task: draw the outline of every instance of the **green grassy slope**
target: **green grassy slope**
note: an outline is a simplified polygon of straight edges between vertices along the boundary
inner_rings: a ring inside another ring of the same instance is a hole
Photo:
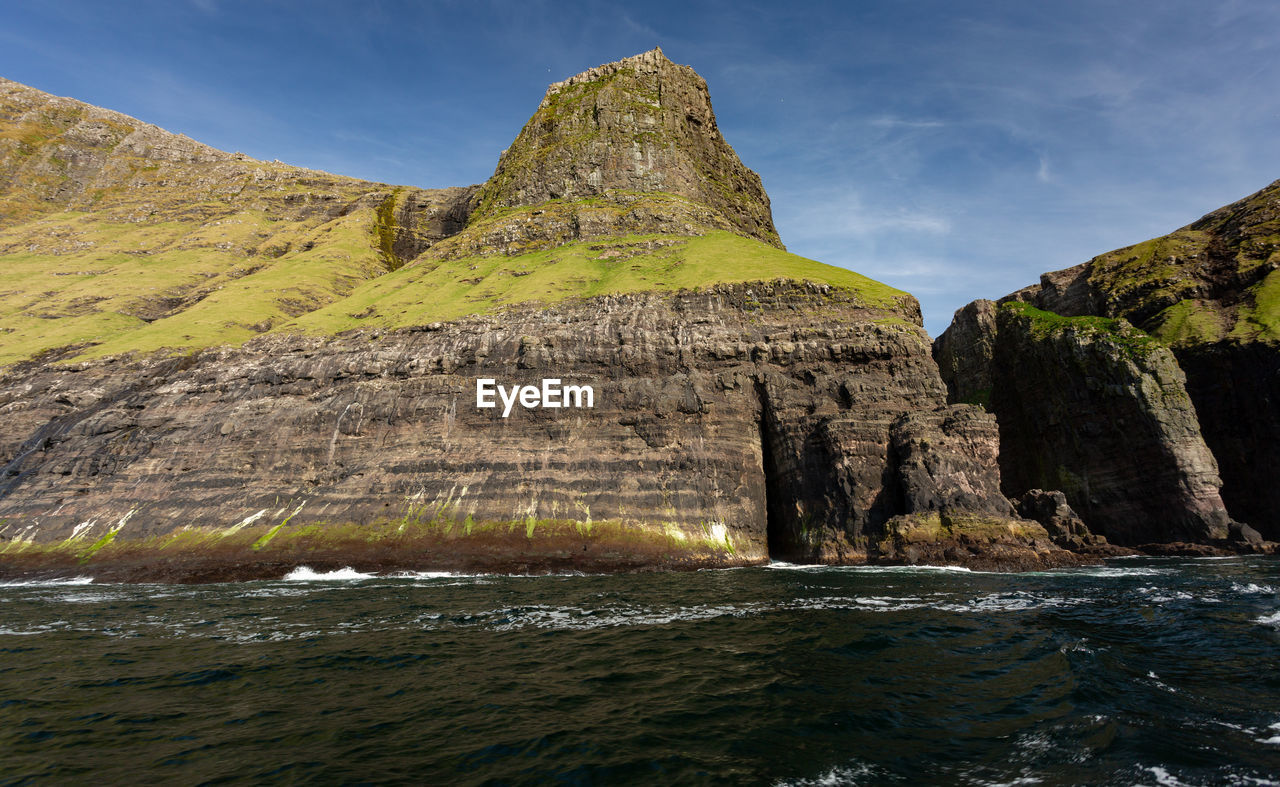
[[[744,282],[787,278],[828,284],[856,294],[869,307],[893,312],[908,294],[851,271],[810,260],[723,230],[700,236],[647,235],[576,243],[516,256],[480,256],[444,261],[425,259],[357,287],[348,297],[283,325],[277,330],[331,333],[363,326],[402,327],[490,312],[516,303],[533,302],[551,304],[562,300],[617,293],[694,289],[717,283]]]
[[[125,116],[0,79],[0,367],[43,355],[68,360],[128,353],[175,352],[220,345],[236,345],[267,332],[332,333],[362,326],[399,327],[489,312],[522,302],[546,303],[610,293],[697,288],[717,283],[793,278],[825,283],[856,293],[870,307],[885,310],[884,319],[901,319],[898,303],[913,303],[908,295],[849,271],[808,260],[730,231],[733,224],[713,207],[662,192],[625,193],[493,211],[407,264],[392,251],[401,234],[421,240],[429,204],[451,204],[460,190],[429,191],[375,184],[219,151]]]
[[[1165,236],[1100,255],[1090,262],[1089,286],[1104,297],[1104,309],[1109,316],[1123,316],[1173,346],[1230,339],[1241,341],[1280,341],[1280,180],[1258,192],[1209,214],[1194,223]]]
[[[93,213],[62,212],[0,232],[0,247],[9,246],[0,256],[0,366],[57,348],[86,345],[85,355],[90,356],[164,348],[181,349],[240,343],[285,321],[342,297],[356,285],[386,271],[370,230],[374,217],[372,208],[360,208],[334,220],[321,216],[300,220],[275,220],[263,211],[243,210],[206,222],[163,221],[152,224],[120,224]],[[59,238],[57,248],[49,249],[50,238]]]

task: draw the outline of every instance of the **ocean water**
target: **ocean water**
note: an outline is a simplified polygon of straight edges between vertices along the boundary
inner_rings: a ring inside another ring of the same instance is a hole
[[[931,569],[773,567],[688,573],[593,576],[318,575],[303,569],[277,581],[198,586],[108,585],[87,581],[0,586],[0,784],[85,783],[568,783],[832,785],[843,784],[1280,784],[1280,562],[1263,558],[1115,560],[1104,567],[1018,575]]]

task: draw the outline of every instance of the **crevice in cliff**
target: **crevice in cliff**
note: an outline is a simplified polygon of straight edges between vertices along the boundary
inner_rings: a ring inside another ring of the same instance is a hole
[[[755,386],[759,407],[758,429],[760,437],[763,476],[765,522],[768,554],[770,558],[789,561],[801,558],[805,552],[803,543],[797,539],[793,529],[785,522],[782,487],[777,460],[777,425],[773,417],[766,385],[757,379]]]

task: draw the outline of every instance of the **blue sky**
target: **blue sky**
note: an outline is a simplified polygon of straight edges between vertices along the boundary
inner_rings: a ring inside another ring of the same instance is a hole
[[[227,150],[384,182],[429,187],[481,182],[536,107],[548,82],[657,46],[706,77],[725,138],[764,180],[783,241],[796,253],[857,270],[919,296],[931,336],[944,329],[955,309],[976,297],[996,297],[1035,281],[1040,273],[1085,261],[1096,254],[1167,232],[1280,179],[1280,2],[1253,1],[1069,2],[728,2],[295,2],[208,0],[112,3],[0,1],[0,75],[48,91],[112,108]]]

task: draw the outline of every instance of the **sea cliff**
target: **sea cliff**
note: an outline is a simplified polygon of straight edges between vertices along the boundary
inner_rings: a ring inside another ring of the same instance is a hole
[[[720,135],[704,80],[654,50],[555,83],[485,184],[433,190],[375,184],[220,152],[120,115],[3,82],[0,250],[16,275],[0,303],[10,322],[0,352],[0,576],[89,575],[105,579],[191,581],[277,577],[297,566],[371,570],[604,571],[737,566],[779,559],[836,564],[926,563],[1015,570],[1078,564],[1126,550],[1108,543],[1196,542],[1210,551],[1246,541],[1219,497],[1217,471],[1174,356],[1146,334],[1051,328],[1025,304],[975,307],[973,325],[943,337],[937,363],[914,297],[859,275],[785,252],[762,183]],[[584,385],[592,394],[568,407],[540,407],[536,398],[486,408],[476,397],[483,380],[502,386]],[[1076,440],[1115,423],[1140,423],[1145,453]],[[1018,413],[1012,406],[1049,395],[1018,387],[1031,379],[1083,402]],[[1072,376],[1068,355],[1105,375]],[[1109,470],[1087,465],[1101,451]]]

